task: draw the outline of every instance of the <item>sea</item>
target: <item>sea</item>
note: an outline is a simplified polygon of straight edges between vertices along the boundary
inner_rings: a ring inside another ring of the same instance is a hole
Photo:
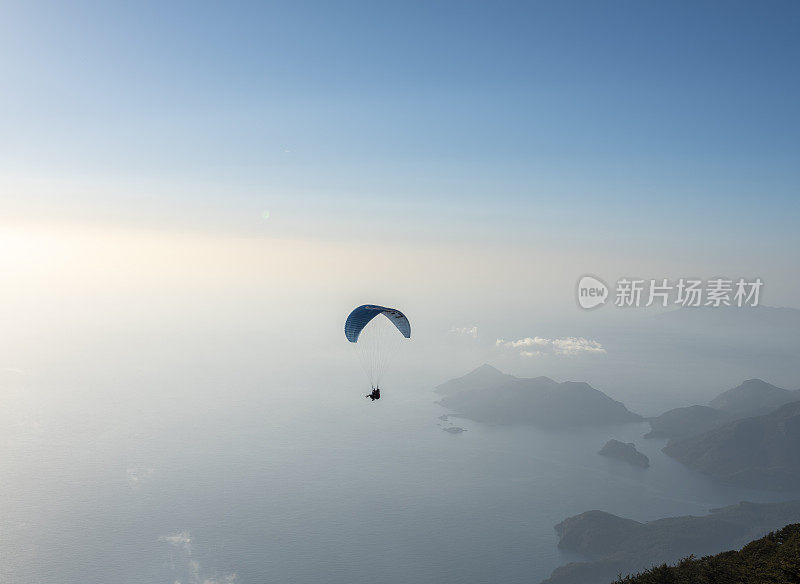
[[[74,392],[56,403],[33,399],[22,390],[6,392],[0,413],[0,581],[9,584],[224,584],[285,583],[308,584],[535,583],[547,577],[556,566],[582,558],[559,550],[553,525],[574,514],[597,509],[641,521],[686,514],[703,515],[713,508],[745,501],[767,502],[798,498],[800,494],[755,491],[720,485],[660,453],[665,441],[644,439],[647,423],[584,429],[545,430],[527,426],[489,426],[458,417],[439,406],[431,384],[409,383],[385,387],[375,403],[363,397],[368,390],[360,380],[338,380],[327,383],[212,384],[198,393],[190,383],[180,387],[96,387]],[[650,458],[651,468],[641,469],[596,453],[611,438],[633,443]],[[444,431],[455,426],[465,429],[460,434]]]

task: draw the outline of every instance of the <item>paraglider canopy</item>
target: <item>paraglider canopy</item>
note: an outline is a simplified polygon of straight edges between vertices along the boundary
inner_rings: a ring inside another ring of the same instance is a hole
[[[400,310],[374,305],[363,305],[354,309],[347,318],[345,325],[345,335],[348,340],[353,343],[357,342],[361,332],[372,319],[383,313],[397,328],[405,338],[410,338],[411,334],[410,324],[406,316]]]
[[[403,338],[410,338],[411,334],[410,322],[400,310],[371,304],[367,304],[355,308],[347,317],[344,329],[346,338],[355,348],[362,366],[374,391],[379,387],[390,360],[398,349]]]

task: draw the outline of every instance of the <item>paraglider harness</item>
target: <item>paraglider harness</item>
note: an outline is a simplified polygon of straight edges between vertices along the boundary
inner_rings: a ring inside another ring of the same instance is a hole
[[[370,398],[373,401],[380,399],[380,389],[373,386],[372,388],[372,392],[369,394],[364,397]]]

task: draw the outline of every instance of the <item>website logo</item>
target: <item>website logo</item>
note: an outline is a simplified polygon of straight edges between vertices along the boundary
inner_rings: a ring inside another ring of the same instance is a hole
[[[591,275],[584,275],[579,280],[577,286],[577,299],[581,308],[588,310],[605,304],[609,294],[609,288],[603,281]]]

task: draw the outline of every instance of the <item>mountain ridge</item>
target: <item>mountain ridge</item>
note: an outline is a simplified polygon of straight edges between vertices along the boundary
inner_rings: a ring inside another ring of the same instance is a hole
[[[738,419],[767,414],[788,403],[800,400],[800,390],[787,390],[757,378],[744,381],[737,386],[722,392],[712,399],[709,405],[696,405],[674,408],[654,417],[647,418],[652,430],[644,438],[667,438],[676,440],[698,435]]]
[[[732,415],[743,416],[751,416],[769,413],[777,408],[794,401],[800,401],[800,390],[789,390],[778,387],[760,379],[755,378],[746,380],[738,386],[722,393],[709,402],[709,406]]]
[[[791,402],[766,415],[738,419],[698,435],[671,442],[664,448],[663,452],[690,467],[724,482],[749,487],[781,490],[788,489],[800,489],[800,402]]]
[[[570,381],[559,383],[547,377],[521,378],[506,374],[490,366],[482,366],[466,375],[439,385],[435,391],[445,394],[439,403],[474,421],[493,424],[528,424],[555,427],[570,427],[586,425],[602,425],[641,421],[641,416],[630,411],[620,402],[616,401],[587,383]]]

